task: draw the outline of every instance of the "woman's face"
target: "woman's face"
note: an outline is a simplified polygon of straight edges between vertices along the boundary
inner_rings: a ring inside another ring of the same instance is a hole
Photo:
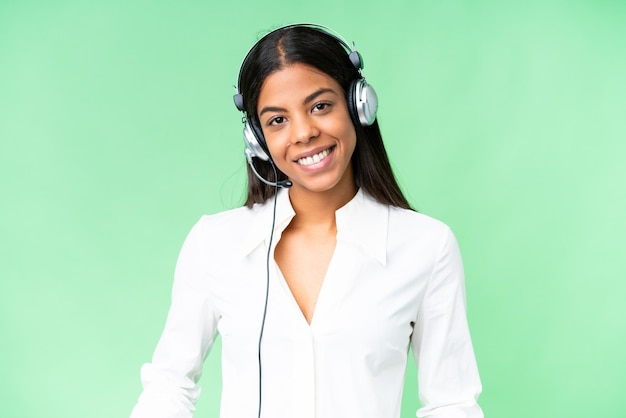
[[[351,158],[356,145],[356,133],[348,111],[346,100],[342,89],[338,82],[328,75],[313,67],[297,63],[288,66],[269,75],[265,80],[260,91],[257,107],[257,114],[272,158],[276,165],[292,182],[294,188],[316,192],[324,192],[336,189],[341,192],[354,190],[354,180],[352,171]]]

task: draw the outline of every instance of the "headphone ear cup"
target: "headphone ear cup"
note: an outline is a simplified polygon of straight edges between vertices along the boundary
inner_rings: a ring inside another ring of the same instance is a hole
[[[361,78],[353,81],[350,85],[347,94],[348,108],[351,116],[354,123],[363,126],[369,126],[373,124],[376,118],[378,103],[377,95],[373,87],[367,84],[365,80]]]
[[[261,128],[256,124],[254,120],[246,119],[244,126],[243,133],[244,142],[246,147],[246,155],[258,158],[264,161],[269,161],[271,158],[265,142]]]
[[[355,106],[358,116],[358,120],[362,126],[369,126],[373,124],[376,118],[378,103],[377,95],[373,87],[366,83],[365,79],[356,80],[356,82],[354,94]]]

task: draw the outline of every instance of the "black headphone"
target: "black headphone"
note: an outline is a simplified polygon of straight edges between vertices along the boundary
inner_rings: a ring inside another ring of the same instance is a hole
[[[249,118],[245,111],[244,98],[240,92],[241,74],[251,53],[259,43],[272,34],[281,30],[298,27],[314,29],[333,38],[345,49],[352,64],[357,70],[360,77],[352,81],[347,91],[347,103],[350,116],[355,125],[370,126],[375,122],[378,103],[378,99],[375,91],[360,74],[363,67],[363,60],[360,54],[335,32],[325,26],[304,23],[302,24],[293,24],[280,27],[268,33],[253,45],[246,55],[240,68],[236,93],[233,98],[235,105],[243,114],[242,122],[244,122],[243,135],[245,146],[245,154],[249,164],[256,173],[252,161],[252,157],[271,162],[270,154],[261,128],[254,118]]]

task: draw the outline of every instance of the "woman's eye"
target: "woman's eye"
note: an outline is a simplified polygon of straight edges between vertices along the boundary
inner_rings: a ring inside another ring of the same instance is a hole
[[[322,111],[326,109],[330,106],[330,103],[329,103],[321,102],[323,103],[318,103],[315,105],[313,110],[316,111]]]
[[[276,125],[284,123],[285,119],[286,118],[282,117],[278,116],[280,117],[276,117],[270,120],[268,124],[271,125]]]

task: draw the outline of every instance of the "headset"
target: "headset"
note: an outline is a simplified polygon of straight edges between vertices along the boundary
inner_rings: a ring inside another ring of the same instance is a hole
[[[307,23],[284,25],[265,35],[253,45],[246,55],[241,65],[236,88],[236,93],[233,98],[236,108],[243,113],[242,120],[244,124],[243,133],[245,148],[245,153],[248,163],[257,177],[266,184],[273,186],[290,187],[291,182],[270,182],[260,176],[254,167],[252,159],[254,157],[273,164],[265,139],[256,117],[247,115],[245,108],[243,96],[240,89],[242,73],[252,52],[264,39],[275,33],[286,29],[302,27],[316,30],[335,39],[346,51],[352,64],[359,74],[358,78],[352,81],[347,91],[347,103],[350,116],[355,125],[366,126],[372,125],[376,119],[378,104],[378,99],[374,88],[366,82],[361,73],[363,67],[363,60],[359,52],[352,47],[337,33],[328,27]]]

